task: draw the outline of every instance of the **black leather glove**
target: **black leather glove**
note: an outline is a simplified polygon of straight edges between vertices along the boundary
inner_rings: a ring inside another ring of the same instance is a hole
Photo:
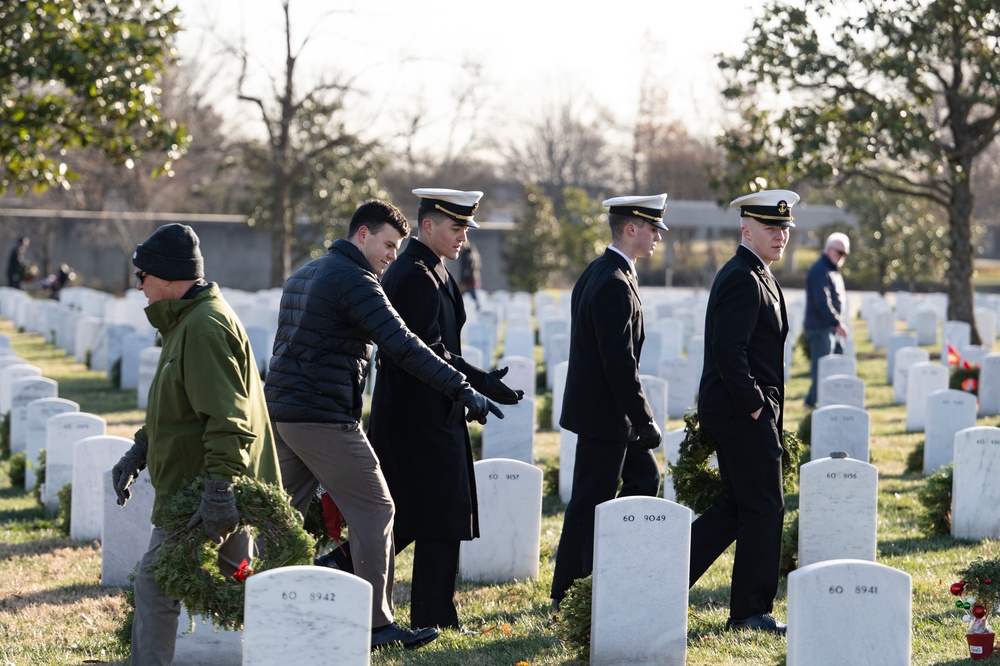
[[[188,523],[189,529],[202,520],[206,534],[216,543],[221,544],[227,538],[236,531],[240,521],[240,515],[236,505],[233,482],[224,480],[215,480],[206,478],[204,482],[204,489],[199,507]]]
[[[134,439],[134,444],[122,457],[112,469],[112,483],[117,496],[117,505],[124,506],[131,497],[130,486],[135,480],[141,471],[145,469],[148,447],[148,442],[144,440]]]
[[[455,400],[468,409],[466,418],[468,422],[476,421],[481,424],[485,424],[490,413],[501,419],[505,416],[497,405],[482,394],[475,391],[472,387],[465,383],[456,396]]]
[[[524,390],[512,389],[501,380],[508,373],[509,367],[503,367],[484,374],[479,391],[488,398],[500,404],[509,405],[516,405],[524,396]]]
[[[637,441],[637,446],[648,450],[653,449],[659,446],[662,440],[662,433],[655,421],[636,427]]]

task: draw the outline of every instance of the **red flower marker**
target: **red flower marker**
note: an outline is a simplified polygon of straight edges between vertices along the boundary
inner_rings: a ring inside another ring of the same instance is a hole
[[[233,573],[233,578],[240,582],[244,582],[246,578],[256,573],[251,569],[249,568],[249,564],[247,560],[243,559],[237,571]]]

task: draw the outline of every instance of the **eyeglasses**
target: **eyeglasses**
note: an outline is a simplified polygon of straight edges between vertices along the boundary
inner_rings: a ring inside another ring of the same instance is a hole
[[[144,271],[139,270],[134,272],[135,277],[138,284],[141,285],[143,284],[145,278],[149,276],[149,273]]]

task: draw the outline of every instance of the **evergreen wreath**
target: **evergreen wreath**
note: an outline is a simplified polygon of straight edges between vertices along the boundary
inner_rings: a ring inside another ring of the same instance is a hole
[[[685,427],[685,437],[680,446],[679,456],[676,464],[667,463],[674,485],[677,502],[686,506],[699,515],[708,509],[722,493],[721,477],[718,470],[709,466],[710,459],[715,450],[715,444],[708,432],[701,429],[697,413],[692,411],[684,415]],[[802,441],[792,432],[785,430],[783,434],[783,449],[782,462],[784,487],[786,492],[792,492],[795,486],[802,447]]]
[[[218,570],[219,546],[210,540],[201,522],[189,528],[187,524],[200,505],[204,478],[199,476],[186,484],[163,507],[162,526],[167,535],[155,556],[152,567],[157,582],[165,593],[182,601],[191,616],[199,614],[210,618],[214,625],[226,629],[240,629],[243,623],[245,591],[243,582],[248,575],[286,566],[312,563],[316,542],[302,527],[302,515],[290,505],[286,494],[275,486],[247,477],[238,477],[234,489],[240,517],[239,528],[249,527],[254,541],[264,546],[260,549],[265,558],[256,557],[232,577],[224,577]]]

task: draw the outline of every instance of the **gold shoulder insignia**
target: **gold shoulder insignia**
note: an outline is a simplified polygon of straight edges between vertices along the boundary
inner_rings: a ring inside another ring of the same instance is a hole
[[[429,272],[430,270],[427,265],[426,265],[422,259],[415,260],[415,264],[419,266],[424,270]]]

